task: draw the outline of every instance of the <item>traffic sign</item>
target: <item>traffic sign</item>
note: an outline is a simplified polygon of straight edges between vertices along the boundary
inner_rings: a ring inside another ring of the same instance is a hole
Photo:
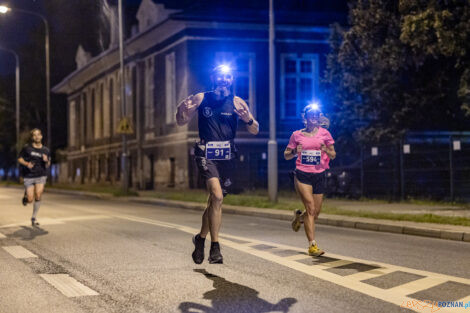
[[[120,120],[120,121],[117,128],[117,133],[122,134],[133,134],[134,132],[131,122],[128,117],[125,117]]]

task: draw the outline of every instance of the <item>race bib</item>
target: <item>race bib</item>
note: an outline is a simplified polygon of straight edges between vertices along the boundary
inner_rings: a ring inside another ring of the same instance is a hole
[[[305,150],[301,152],[301,164],[304,165],[318,165],[320,164],[321,156],[321,150]]]
[[[213,160],[230,160],[231,154],[231,152],[230,141],[211,141],[206,144],[206,159]]]

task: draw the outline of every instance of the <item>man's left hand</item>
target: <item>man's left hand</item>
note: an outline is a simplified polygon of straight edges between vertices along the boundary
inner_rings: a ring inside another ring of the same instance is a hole
[[[45,163],[48,163],[49,161],[49,159],[47,155],[46,154],[42,154],[42,158]]]

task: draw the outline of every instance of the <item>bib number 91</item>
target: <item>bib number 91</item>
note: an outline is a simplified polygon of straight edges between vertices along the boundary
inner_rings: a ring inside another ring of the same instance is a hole
[[[220,142],[214,141],[216,142],[208,142],[206,145],[206,158],[210,160],[230,160],[231,155],[231,151],[230,142],[228,141],[224,141]]]

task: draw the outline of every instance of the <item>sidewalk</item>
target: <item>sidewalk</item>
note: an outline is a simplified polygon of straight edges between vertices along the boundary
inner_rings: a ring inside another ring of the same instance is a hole
[[[327,214],[321,213],[317,223],[333,226],[344,227],[375,231],[421,236],[460,241],[470,242],[470,227],[464,226],[430,223],[421,223],[405,221],[398,221]],[[424,214],[429,213],[446,216],[458,216],[470,218],[470,210],[451,206],[441,206],[410,204],[390,203],[380,203],[357,201],[327,199],[325,201],[328,205],[343,209],[360,211],[415,214]],[[92,192],[65,190],[48,188],[47,192],[52,192],[60,194],[87,196],[102,199],[111,200],[115,200],[158,205],[201,211],[205,210],[205,204],[193,202],[177,201],[146,197],[122,197],[116,198],[109,194],[101,194]],[[248,207],[228,205],[224,204],[223,209],[225,213],[269,218],[289,221],[292,220],[293,215],[292,211]]]

